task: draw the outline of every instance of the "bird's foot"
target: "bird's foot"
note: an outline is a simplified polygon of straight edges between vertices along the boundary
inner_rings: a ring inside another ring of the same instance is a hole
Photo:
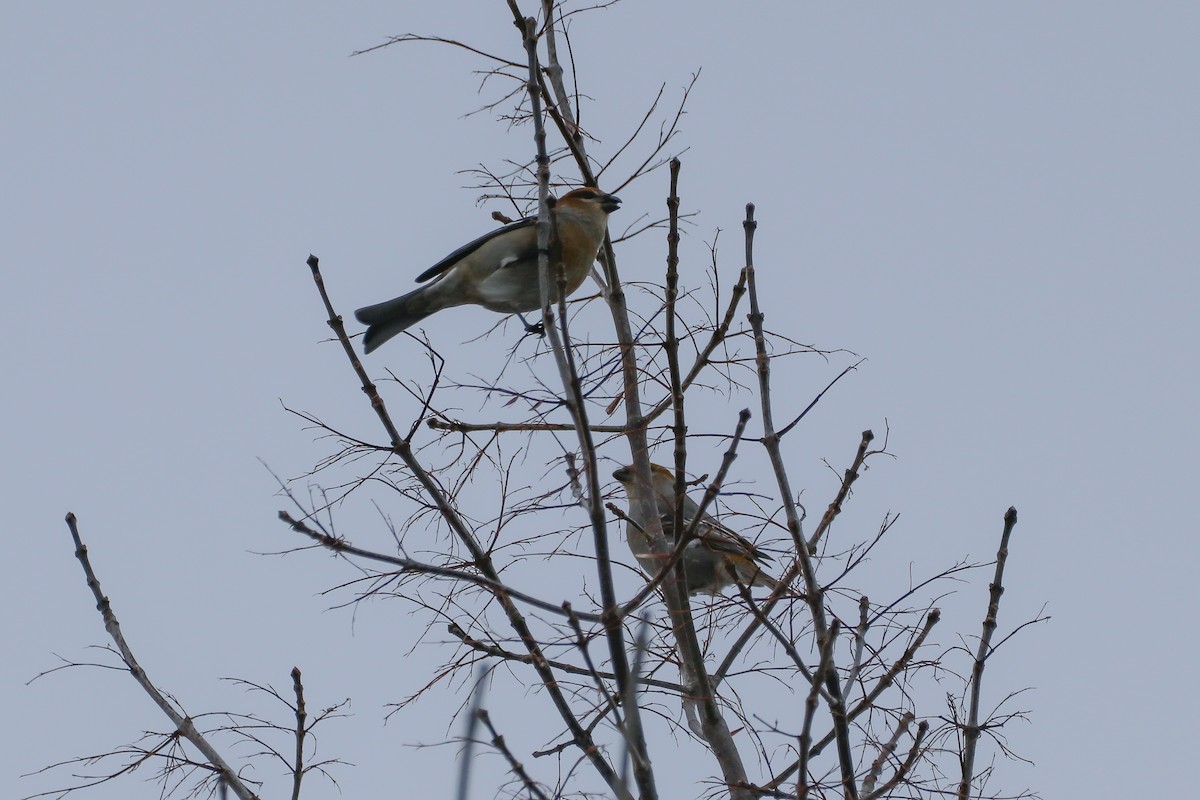
[[[545,337],[545,327],[543,322],[539,322],[532,324],[522,315],[518,313],[518,316],[524,326],[526,335],[536,335],[541,337]]]

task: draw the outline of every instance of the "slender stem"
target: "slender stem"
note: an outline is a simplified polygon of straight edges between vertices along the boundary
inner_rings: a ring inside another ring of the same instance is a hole
[[[997,555],[994,578],[989,587],[989,602],[983,623],[981,635],[971,674],[971,687],[967,722],[963,729],[964,741],[964,750],[961,757],[962,776],[957,793],[958,800],[968,800],[971,792],[977,744],[982,730],[979,721],[979,709],[981,697],[981,684],[986,661],[990,653],[990,642],[997,626],[998,611],[1003,588],[1003,575],[1008,553],[1008,545],[1012,531],[1017,521],[1017,509],[1010,507],[1004,517],[1004,526]]]
[[[810,757],[811,735],[811,728],[819,702],[820,687],[832,670],[832,656],[838,628],[837,620],[835,618],[830,636],[819,643],[820,658],[817,669],[813,675],[809,692],[806,697],[804,719],[801,733],[799,737],[799,751],[796,796],[799,800],[807,800],[811,786],[808,781],[808,766]]]
[[[293,768],[293,783],[292,800],[299,800],[302,780],[304,773],[303,762],[304,742],[306,731],[306,721],[307,715],[301,673],[298,667],[294,667],[290,673],[293,680],[293,690],[296,698],[295,715],[296,719],[295,738],[295,748]]]
[[[780,445],[780,438],[774,427],[770,380],[770,357],[765,346],[764,315],[759,303],[753,254],[753,242],[756,226],[753,204],[747,204],[744,224],[747,282],[751,309],[749,319],[754,336],[763,428],[763,443],[774,471],[789,530],[793,539],[800,576],[804,584],[806,601],[813,621],[814,633],[818,642],[823,642],[831,635],[824,605],[824,593],[816,577],[815,568],[802,534],[800,517],[785,466]],[[835,702],[830,705],[839,748],[839,759],[843,782],[843,789],[847,798],[857,798],[854,777],[854,765],[848,743],[849,739],[848,724],[835,666],[831,663],[827,686]],[[786,586],[782,580],[773,595],[780,595]]]
[[[537,800],[549,800],[549,797],[527,772],[522,763],[518,761],[507,745],[503,736],[499,734],[492,722],[489,713],[484,709],[479,709],[477,716],[492,736],[492,744],[503,756],[508,763],[511,771],[515,774],[530,795]]]

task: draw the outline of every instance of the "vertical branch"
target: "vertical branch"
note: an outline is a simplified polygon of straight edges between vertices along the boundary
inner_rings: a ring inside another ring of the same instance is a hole
[[[808,778],[808,767],[812,739],[811,730],[818,704],[820,689],[827,675],[832,670],[832,653],[835,640],[832,636],[821,643],[819,665],[812,677],[811,686],[806,698],[804,719],[801,734],[799,738],[799,751],[796,796],[799,800],[807,800],[810,789]]]
[[[606,234],[602,251],[605,283],[605,295],[614,322],[620,357],[626,420],[626,430],[639,498],[630,497],[632,517],[648,521],[645,530],[652,552],[665,557],[669,552],[662,530],[651,487],[647,419],[642,410],[639,385],[640,373],[625,293],[616,266],[616,260],[610,237]],[[745,784],[745,770],[731,734],[721,715],[712,693],[682,580],[677,579],[666,582],[664,595],[679,647],[681,660],[688,662],[689,672],[702,677],[704,718],[704,735],[721,768],[734,799],[753,797],[747,790],[738,787]],[[568,119],[573,119],[569,97],[562,82],[562,71],[556,57],[556,50],[550,50],[551,62],[548,69],[559,111]],[[576,138],[569,144],[585,181],[595,182],[582,141],[576,130]],[[543,0],[543,8],[548,21],[553,19],[553,2]],[[530,97],[533,89],[535,63],[531,63]],[[521,19],[514,0],[508,2],[517,19]],[[547,42],[554,36],[553,25],[547,24]],[[644,797],[649,797],[645,785],[639,781]],[[634,709],[627,709],[627,716],[636,716]],[[535,124],[541,123],[535,113]]]
[[[681,163],[677,157],[670,161],[670,193],[667,199],[669,218],[667,241],[668,246],[665,293],[666,306],[665,317],[665,347],[668,364],[670,392],[674,421],[673,427],[674,443],[675,505],[672,530],[678,532],[683,530],[684,516],[683,511],[686,494],[686,426],[684,406],[684,395],[678,354],[679,345],[676,327],[676,306],[678,294],[678,246],[679,242],[678,217],[680,202],[678,195],[678,181]],[[700,522],[698,513],[695,522]]]
[[[708,743],[718,762],[732,797],[738,798],[745,792],[746,772],[741,757],[716,700],[714,685],[708,674],[692,614],[683,568],[679,567],[664,583],[664,590],[682,665],[687,678],[684,682],[691,696],[683,700],[685,704],[696,703],[700,712],[700,733]],[[749,414],[747,410],[740,414],[738,430],[722,464],[722,472],[706,494],[685,533],[683,508],[686,496],[686,422],[676,326],[676,305],[678,294],[678,211],[679,207],[678,180],[681,164],[677,158],[670,161],[670,191],[667,201],[669,217],[666,287],[665,347],[667,356],[674,425],[675,506],[672,512],[677,541],[675,555],[682,559],[683,551],[688,545],[688,534],[694,534],[701,521],[704,507],[715,495],[725,471],[732,462]]]
[[[563,69],[558,57],[555,16],[555,0],[542,0],[542,7],[545,24],[545,36],[547,49],[548,63],[546,68],[549,84],[553,91],[557,108],[565,123],[564,127],[568,134],[567,144],[582,153],[583,136],[563,80]],[[586,183],[595,179],[586,168],[586,158],[582,173]]]
[[[990,653],[990,643],[997,625],[998,610],[1003,588],[1003,574],[1008,552],[1009,539],[1017,520],[1016,507],[1010,507],[1004,517],[1004,526],[996,560],[996,566],[993,580],[989,587],[989,602],[982,628],[982,633],[972,669],[970,698],[967,721],[964,727],[964,751],[961,758],[962,775],[957,794],[958,800],[966,800],[970,797],[977,743],[981,733],[979,721],[979,709],[981,694],[981,683],[986,661]]]
[[[790,486],[780,447],[780,440],[774,428],[770,384],[770,357],[766,349],[764,330],[764,315],[760,307],[757,291],[756,272],[753,259],[753,239],[757,224],[754,219],[754,204],[747,204],[744,225],[747,284],[751,308],[749,317],[755,341],[756,359],[763,424],[763,442],[774,470],[786,517],[788,529],[792,536],[802,579],[805,586],[805,596],[813,619],[816,637],[823,640],[829,629],[823,603],[823,592],[815,576],[815,569],[801,532],[800,517]]]
[[[684,526],[683,509],[688,483],[688,428],[683,406],[683,379],[679,372],[679,337],[676,331],[676,303],[679,298],[679,158],[671,158],[671,192],[667,197],[667,227],[666,338],[667,370],[671,383],[671,408],[674,414],[674,474],[676,480],[671,530],[676,531],[678,547],[687,547],[684,537],[679,535]],[[701,516],[699,512],[692,521],[692,528],[701,523]],[[684,570],[678,570],[677,575],[682,576]]]
[[[854,653],[852,663],[843,685],[842,692],[843,697],[849,694],[860,673],[866,636],[870,625],[869,614],[869,598],[864,595],[859,600],[860,619],[859,624],[855,630],[854,641]]]
[[[291,672],[294,693],[296,698],[295,715],[296,719],[295,738],[295,749],[293,769],[293,783],[292,800],[299,800],[302,779],[304,774],[303,763],[303,752],[306,718],[307,717],[303,686],[301,680],[301,673],[298,667],[294,667]]]
[[[849,720],[844,700],[836,672],[831,668],[826,677],[826,688],[831,698],[829,705],[832,719],[844,797],[848,800],[857,800],[858,794],[855,776],[855,767],[849,732]],[[840,626],[836,618],[830,628],[829,636],[835,640]]]
[[[538,269],[544,327],[560,373],[565,395],[565,402],[574,423],[586,469],[588,510],[596,553],[606,635],[619,694],[624,694],[630,677],[628,662],[612,577],[606,521],[602,501],[596,452],[589,425],[582,387],[569,351],[565,314],[559,309],[564,329],[561,337],[554,325],[550,288],[550,251],[552,224],[549,197],[549,162],[538,84],[539,64],[537,52],[536,21],[532,18],[524,18],[519,25],[528,57],[529,80],[527,88],[534,125],[539,193],[539,210],[537,226]],[[625,734],[630,743],[636,782],[645,798],[656,797],[653,774],[637,706],[627,711]]]
[[[75,545],[75,554],[84,569],[87,584],[96,601],[96,606],[102,617],[105,628],[133,677],[176,728],[180,736],[196,747],[223,784],[233,790],[234,794],[242,800],[258,800],[257,795],[249,789],[234,770],[196,728],[191,717],[178,710],[172,703],[155,685],[141,666],[123,636],[119,622],[91,566],[87,548],[82,542],[75,515],[69,512],[65,518]]]
[[[486,686],[487,668],[486,663],[480,663],[475,673],[472,692],[467,710],[463,738],[463,748],[460,755],[458,789],[456,795],[457,800],[468,800],[471,771],[474,765],[474,751],[477,740],[476,731],[482,719],[482,714],[487,714],[481,709]]]
[[[831,634],[824,607],[824,593],[815,575],[815,568],[802,534],[800,518],[782,455],[779,435],[774,428],[770,380],[770,356],[767,351],[764,330],[764,316],[759,303],[753,253],[753,241],[756,228],[753,204],[747,204],[744,226],[747,284],[751,308],[749,317],[754,337],[763,423],[763,442],[775,474],[787,521],[787,526],[795,547],[797,564],[805,589],[805,598],[813,621],[814,633],[818,642],[824,642]],[[848,720],[835,668],[832,662],[826,685],[834,701],[830,704],[836,738],[845,794],[848,798],[857,797],[854,779],[854,766],[849,746]],[[783,583],[774,594],[779,595]]]

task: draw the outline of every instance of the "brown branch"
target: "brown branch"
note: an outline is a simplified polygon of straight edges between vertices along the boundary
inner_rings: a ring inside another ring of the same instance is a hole
[[[743,600],[758,623],[768,631],[792,661],[797,670],[816,691],[822,691],[820,683],[817,677],[808,667],[792,641],[769,618],[754,601],[747,587],[739,583],[738,587]],[[714,686],[719,685],[719,680],[714,678]],[[723,674],[720,679],[725,679]]]
[[[856,370],[866,359],[860,359],[860,360],[845,368],[822,389],[805,408],[801,411],[799,415],[777,433],[780,438],[786,435],[813,409],[826,393],[844,377],[851,372]]]
[[[685,418],[684,397],[679,361],[679,343],[676,330],[676,306],[678,295],[678,247],[679,243],[678,218],[680,200],[678,196],[678,182],[681,164],[678,158],[671,160],[670,171],[670,191],[667,201],[669,224],[667,239],[667,263],[665,287],[665,351],[667,355],[671,405],[674,411],[673,432],[674,447],[673,452],[675,473],[673,521],[672,531],[683,530],[686,493],[686,461],[687,455],[686,438],[687,428]],[[693,529],[701,522],[701,513],[696,513],[692,522]],[[684,537],[680,537],[680,545],[686,543]]]
[[[386,41],[361,50],[352,52],[350,56],[359,56],[396,44],[401,44],[409,42],[429,42],[449,45],[463,49],[504,66],[514,68],[521,68],[520,64],[489,53],[456,40],[443,37],[407,33],[391,37]]]
[[[858,800],[858,793],[855,775],[855,767],[849,733],[849,721],[844,699],[836,672],[831,669],[825,677],[826,688],[832,700],[829,704],[837,748],[844,797],[848,800]],[[836,641],[840,626],[836,618],[830,628],[829,636]]]
[[[721,323],[713,330],[707,343],[698,353],[691,367],[682,382],[682,388],[685,393],[708,363],[709,359],[714,351],[726,337],[739,304],[746,291],[746,273],[743,269],[739,274],[739,278],[732,289],[730,300]],[[649,424],[671,407],[671,398],[669,394],[645,416],[645,422]]]

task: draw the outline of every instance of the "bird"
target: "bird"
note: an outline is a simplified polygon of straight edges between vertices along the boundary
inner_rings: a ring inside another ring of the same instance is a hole
[[[504,225],[462,246],[417,276],[417,283],[431,282],[413,291],[387,301],[357,309],[355,317],[368,327],[363,340],[364,352],[369,354],[391,338],[432,314],[453,306],[476,305],[504,314],[528,312],[541,308],[538,269],[536,215]],[[608,215],[620,207],[620,198],[590,186],[569,191],[553,205],[568,295],[578,289],[590,272],[605,235]],[[557,284],[552,271],[551,300],[557,300]],[[533,332],[539,329],[526,323],[526,329]]]
[[[749,541],[720,523],[708,513],[704,513],[696,530],[696,537],[686,548],[682,559],[686,584],[690,594],[706,593],[714,596],[737,582],[747,586],[761,586],[775,589],[779,583],[764,571],[762,564],[773,559]],[[622,484],[630,501],[630,512],[626,527],[626,538],[636,561],[651,575],[658,575],[664,556],[654,554],[644,531],[645,523],[636,516],[638,489],[634,468],[631,464],[613,472],[613,477]],[[651,482],[656,506],[668,544],[673,547],[675,543],[674,521],[675,513],[675,477],[670,469],[651,463]],[[685,531],[699,510],[699,505],[685,494],[683,505],[683,522]]]

